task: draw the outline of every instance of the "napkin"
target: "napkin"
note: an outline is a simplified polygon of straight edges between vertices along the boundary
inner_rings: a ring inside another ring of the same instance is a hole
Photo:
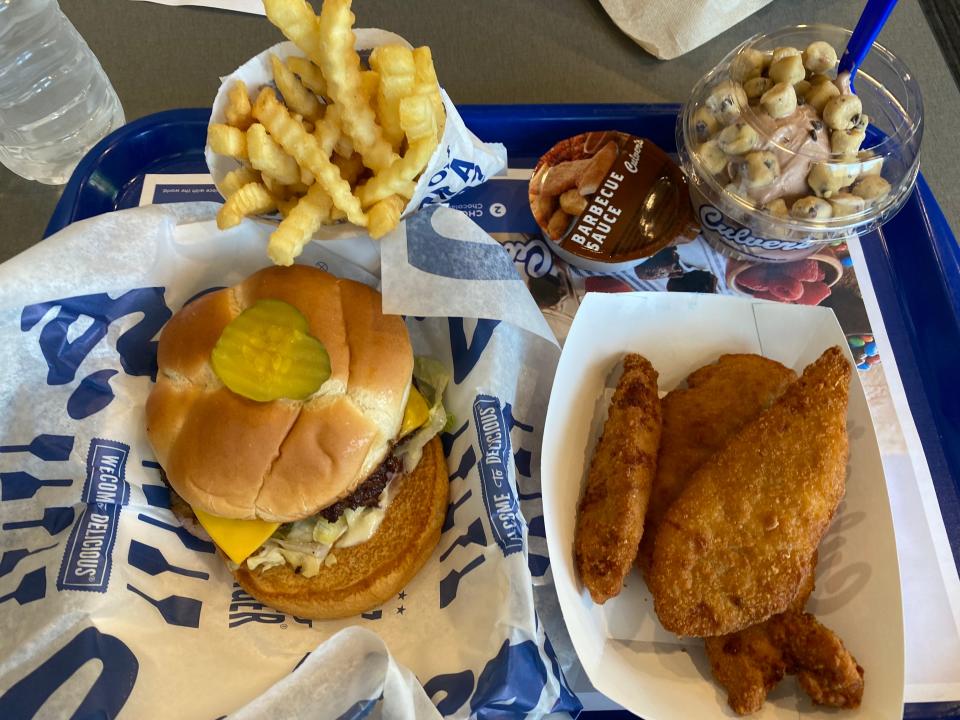
[[[615,24],[645,50],[660,59],[667,60],[675,58],[705,43],[768,4],[772,0],[600,0],[603,7]]]
[[[250,14],[265,15],[262,0],[142,0],[170,6],[188,6],[207,7],[216,9],[229,10]]]

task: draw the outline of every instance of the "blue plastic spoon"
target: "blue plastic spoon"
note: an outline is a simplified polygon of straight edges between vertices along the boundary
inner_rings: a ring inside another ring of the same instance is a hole
[[[851,89],[857,72],[896,4],[897,0],[868,0],[839,63],[838,74],[850,72]]]

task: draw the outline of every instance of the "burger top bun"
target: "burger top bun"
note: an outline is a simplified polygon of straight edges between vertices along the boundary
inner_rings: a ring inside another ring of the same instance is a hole
[[[183,307],[166,325],[159,340],[157,382],[146,403],[147,434],[172,486],[191,506],[221,517],[287,522],[305,518],[352,492],[386,457],[400,427],[412,377],[413,354],[404,320],[381,313],[381,294],[362,284],[338,278],[313,267],[296,266],[264,268],[236,286],[206,294]],[[283,399],[257,403],[226,388],[211,368],[211,353],[227,323],[260,299],[282,300],[297,308],[308,320],[310,333],[324,344],[330,357],[331,377],[305,401]]]

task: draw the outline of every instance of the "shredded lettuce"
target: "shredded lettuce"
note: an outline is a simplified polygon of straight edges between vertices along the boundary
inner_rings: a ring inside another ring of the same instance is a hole
[[[396,454],[403,462],[406,473],[412,471],[419,462],[425,445],[448,425],[449,418],[443,405],[443,394],[451,378],[449,370],[438,361],[425,357],[415,357],[413,375],[418,389],[424,397],[429,409],[428,421],[417,430],[397,449]]]
[[[385,514],[384,506],[386,502],[385,493],[381,497],[380,506],[346,509],[336,522],[331,523],[319,515],[295,522],[282,525],[258,550],[245,561],[252,571],[261,566],[265,569],[281,565],[288,564],[307,578],[314,577],[323,564],[332,564],[336,560],[330,553],[336,547],[342,546],[346,547],[364,541],[379,525]]]

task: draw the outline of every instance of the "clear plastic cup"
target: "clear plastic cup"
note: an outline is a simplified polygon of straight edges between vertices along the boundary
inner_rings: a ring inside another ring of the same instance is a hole
[[[788,262],[806,257],[828,243],[875,229],[897,213],[913,189],[918,171],[923,122],[923,106],[919,86],[907,66],[876,42],[853,80],[853,91],[863,107],[852,128],[834,129],[823,121],[823,94],[814,93],[788,73],[789,62],[778,70],[777,77],[793,87],[799,103],[796,110],[776,120],[767,110],[775,107],[775,93],[762,104],[743,89],[762,57],[767,64],[776,49],[793,47],[803,52],[814,41],[825,41],[841,55],[852,33],[847,29],[825,24],[794,26],[750,38],[727,55],[694,88],[679,117],[676,131],[679,156],[690,185],[691,202],[705,239],[720,252],[738,259],[765,262]],[[776,157],[776,180],[765,182],[771,176],[759,165]],[[866,136],[858,152],[849,149],[856,131]],[[841,94],[835,67],[823,73]],[[746,86],[753,96],[766,85],[761,81]],[[803,82],[824,82],[807,70]],[[721,143],[721,132],[733,127]],[[796,200],[816,198],[794,206]],[[721,146],[730,152],[717,155]],[[823,123],[818,129],[813,118]],[[834,132],[848,136],[834,138]]]

